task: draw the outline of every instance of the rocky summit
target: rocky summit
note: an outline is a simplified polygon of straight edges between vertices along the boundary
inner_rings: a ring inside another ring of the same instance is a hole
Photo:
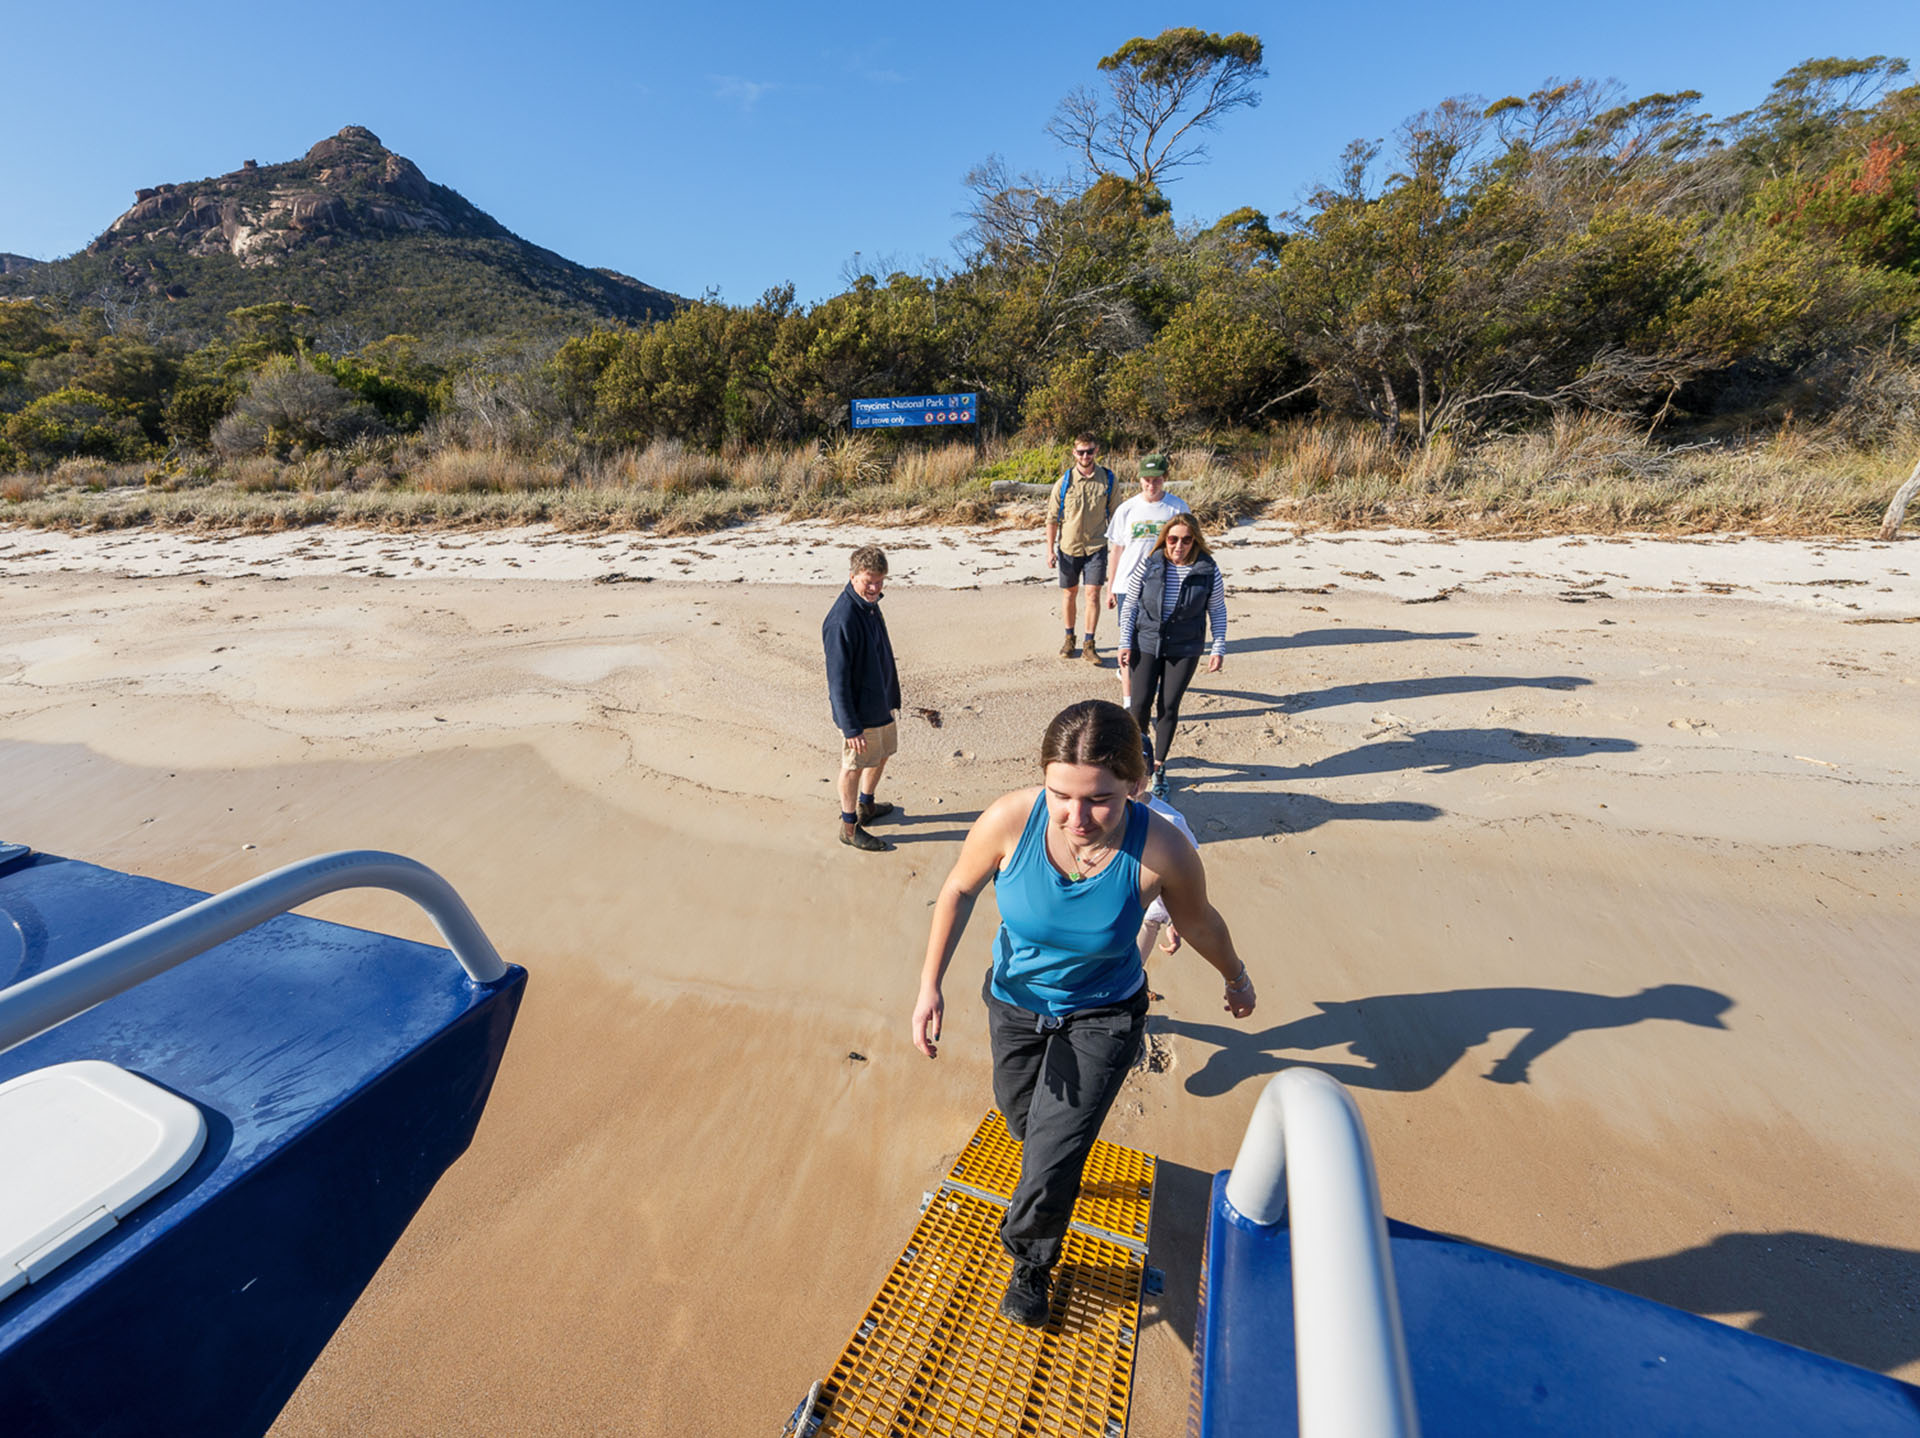
[[[248,267],[274,264],[292,250],[326,246],[346,236],[419,233],[503,236],[507,231],[450,190],[432,184],[413,162],[386,149],[372,130],[352,125],[313,146],[301,160],[261,167],[251,159],[235,172],[192,184],[168,184],[137,190],[134,204],[88,247],[90,253],[113,252],[137,243],[169,242],[197,255],[227,253]]]
[[[81,299],[148,311],[149,320],[185,333],[216,333],[232,308],[281,299],[306,306],[319,318],[371,338],[390,333],[457,336],[576,331],[588,324],[664,317],[679,303],[673,295],[613,270],[591,269],[521,239],[453,190],[430,180],[413,161],[386,148],[370,129],[352,124],[313,145],[300,159],[268,164],[248,160],[232,172],[193,182],[161,184],[135,191],[133,204],[79,254],[46,264],[0,262],[0,296]]]

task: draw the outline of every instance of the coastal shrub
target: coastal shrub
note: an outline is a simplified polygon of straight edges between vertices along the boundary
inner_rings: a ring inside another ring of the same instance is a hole
[[[26,455],[30,461],[48,465],[64,458],[81,456],[103,459],[136,459],[150,448],[132,405],[89,390],[67,387],[42,396],[6,418],[3,436],[9,445]]]
[[[1091,353],[1070,355],[1057,362],[1027,399],[1021,414],[1024,429],[1035,434],[1072,434],[1084,429],[1101,427],[1107,416],[1107,365],[1104,357]]]
[[[471,449],[492,448],[532,454],[546,448],[556,431],[564,428],[561,400],[553,381],[550,361],[539,353],[512,347],[464,360],[439,382],[434,392],[435,419],[429,430],[431,442]]]
[[[1144,436],[1194,433],[1216,427],[1258,423],[1267,400],[1300,384],[1306,373],[1273,315],[1255,303],[1255,295],[1209,287],[1175,309],[1151,343],[1114,363],[1105,391],[1105,411],[1128,433]],[[1094,422],[1101,416],[1097,410],[1080,423]]]
[[[227,415],[242,392],[240,387],[229,381],[183,383],[175,389],[165,408],[163,422],[168,438],[177,446],[204,449],[210,445],[213,430]]]
[[[235,456],[270,451],[279,456],[344,442],[381,426],[373,407],[349,395],[332,377],[319,371],[302,356],[272,356],[255,373],[245,393],[211,431],[212,448],[223,455]]]
[[[363,347],[357,354],[347,356],[313,355],[313,363],[347,392],[368,404],[386,425],[403,430],[417,429],[432,414],[440,371],[418,358],[418,343],[407,336],[391,336],[377,344]]]
[[[1056,442],[1040,442],[1015,447],[996,454],[990,451],[988,461],[979,468],[978,476],[989,484],[1004,481],[1047,485],[1058,479],[1071,461],[1067,444]],[[1111,466],[1111,457],[1103,457],[1102,462]]]

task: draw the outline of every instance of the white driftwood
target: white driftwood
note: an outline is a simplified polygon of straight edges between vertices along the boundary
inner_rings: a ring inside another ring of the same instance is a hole
[[[1054,484],[1037,484],[1003,480],[991,482],[989,495],[995,499],[1006,499],[1026,497],[1045,498],[1053,491]],[[1188,480],[1167,481],[1166,490],[1177,492],[1189,488],[1192,482]],[[1120,488],[1116,483],[1116,495]]]
[[[1920,461],[1916,463],[1913,471],[1894,496],[1884,516],[1879,535],[1882,541],[1894,540],[1900,527],[1905,511],[1910,503],[1920,491]]]

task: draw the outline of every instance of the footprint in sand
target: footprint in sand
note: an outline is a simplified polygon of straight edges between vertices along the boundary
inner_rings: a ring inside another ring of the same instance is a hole
[[[1704,738],[1719,738],[1718,734],[1707,720],[1694,718],[1677,718],[1669,722],[1669,727],[1676,730],[1687,731]]]

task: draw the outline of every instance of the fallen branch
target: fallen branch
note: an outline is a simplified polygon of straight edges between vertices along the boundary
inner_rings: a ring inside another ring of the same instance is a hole
[[[1879,532],[1879,538],[1885,542],[1895,538],[1900,527],[1906,508],[1920,490],[1920,462],[1916,462],[1912,473],[1896,493],[1888,507]]]

